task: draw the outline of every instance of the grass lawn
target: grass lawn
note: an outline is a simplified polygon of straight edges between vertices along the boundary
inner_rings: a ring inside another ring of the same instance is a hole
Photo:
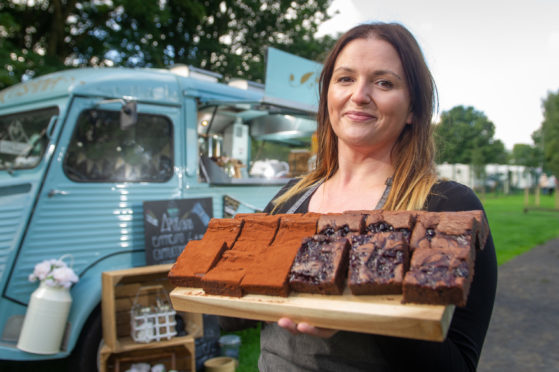
[[[489,222],[497,254],[497,258],[499,265],[533,248],[559,236],[559,211],[552,211],[555,202],[553,197],[546,195],[540,196],[540,207],[550,210],[530,210],[524,214],[524,194],[504,196],[500,195],[488,194],[483,197],[483,203]],[[234,333],[241,336],[242,342],[239,358],[240,362],[237,372],[258,372],[257,363],[259,352],[259,328],[253,328]],[[529,201],[529,205],[535,207],[533,195]]]
[[[548,210],[529,210],[524,214],[524,195],[498,196],[487,194],[483,202],[489,222],[496,250],[498,263],[501,264],[533,248],[559,236],[559,211],[553,211],[555,201],[553,196],[545,195],[540,196],[540,207]],[[528,205],[535,208],[533,195]]]

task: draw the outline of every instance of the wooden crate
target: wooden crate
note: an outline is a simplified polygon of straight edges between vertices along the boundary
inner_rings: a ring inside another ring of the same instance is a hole
[[[168,342],[163,347],[161,342],[154,342],[145,344],[143,348],[126,350],[115,352],[106,345],[103,346],[100,352],[100,372],[120,372],[128,370],[133,363],[148,363],[152,366],[156,364],[161,363],[165,365],[166,370],[174,369],[181,371],[196,372],[195,345],[193,338],[186,340],[181,337]]]
[[[191,341],[195,338],[203,336],[203,321],[202,314],[178,311],[185,323],[186,336],[177,336],[168,340],[156,341],[149,344],[134,342],[131,337],[130,310],[135,301],[139,288],[149,286],[162,286],[169,292],[175,287],[166,279],[172,264],[141,267],[107,272],[102,273],[102,304],[103,326],[103,336],[106,346],[113,352],[129,351],[143,348],[154,343],[161,347],[176,345],[177,343]],[[147,297],[150,292],[142,292],[142,296],[136,300],[141,303],[148,303],[151,299]]]

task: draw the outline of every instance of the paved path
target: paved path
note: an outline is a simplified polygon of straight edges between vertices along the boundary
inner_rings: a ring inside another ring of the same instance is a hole
[[[537,247],[500,266],[496,300],[492,318],[478,367],[479,372],[500,371],[512,372],[541,371],[559,371],[559,238]]]

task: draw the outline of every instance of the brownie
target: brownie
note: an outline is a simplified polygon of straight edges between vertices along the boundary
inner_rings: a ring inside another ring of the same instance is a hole
[[[289,276],[289,284],[291,289],[299,292],[329,294],[342,294],[344,288],[347,272],[349,243],[347,239],[343,237],[330,237],[318,234],[304,239],[294,260]]]
[[[402,293],[402,285],[405,273],[409,265],[409,247],[405,233],[401,232],[381,232],[372,235],[371,239],[363,244],[353,244],[350,250],[348,276],[348,285],[353,295],[360,295],[395,294]]]
[[[476,224],[477,231],[477,235],[476,248],[480,250],[484,248],[489,234],[489,226],[485,214],[482,210],[474,210],[470,211],[457,212],[455,213],[467,214],[471,215],[474,219]]]
[[[473,275],[473,257],[467,249],[416,249],[413,253],[409,270],[404,279],[402,303],[420,303],[465,306]]]
[[[222,242],[226,243],[228,249],[232,247],[242,229],[244,221],[243,220],[227,219],[212,218],[204,235],[201,240],[209,245],[214,244],[219,244]]]
[[[476,222],[472,213],[458,212],[424,212],[419,215],[410,240],[410,246],[412,250],[420,248],[444,248],[453,247],[474,248],[476,244],[478,227]]]
[[[208,225],[206,232],[201,240],[195,240],[189,241],[185,248],[171,269],[168,275],[170,282],[177,286],[192,287],[200,287],[201,283],[200,278],[213,267],[214,267],[224,251],[232,246],[240,232],[243,224],[243,220],[225,219],[211,219]]]
[[[474,247],[480,250],[484,248],[488,237],[489,231],[489,227],[484,212],[481,210],[473,210],[467,211],[453,212],[453,216],[447,218],[452,218],[456,223],[460,223],[460,222],[465,220],[469,222],[470,219],[473,219],[473,227],[472,229],[475,233],[475,242]]]
[[[206,293],[211,294],[226,295],[239,297],[243,295],[241,283],[245,275],[251,266],[255,264],[257,258],[268,246],[273,241],[278,228],[281,215],[247,215],[242,218],[243,223],[243,227],[239,235],[232,248],[223,253],[222,257],[212,270],[206,273],[202,279],[202,287]]]
[[[241,297],[243,293],[240,283],[246,272],[247,267],[254,263],[256,256],[254,252],[227,250],[222,256],[216,266],[205,274],[201,280],[202,288],[206,294],[219,295],[224,295],[237,297]]]
[[[388,232],[395,231],[402,232],[405,238],[409,241],[412,231],[414,227],[417,213],[409,211],[374,211],[374,213],[368,214],[365,219],[365,231],[368,233]]]
[[[318,233],[329,236],[339,236],[344,237],[350,234],[361,234],[363,231],[363,215],[359,213],[332,213],[319,216],[317,229]]]
[[[256,247],[261,248],[267,247],[273,240],[277,231],[280,218],[283,215],[271,215],[261,216],[248,214],[241,220],[244,222],[242,230],[234,244],[232,249],[246,251],[254,251]]]
[[[259,254],[255,264],[249,267],[241,283],[242,288],[244,293],[249,293],[280,296],[287,296],[289,292],[288,277],[291,266],[303,239],[306,237],[312,236],[316,233],[318,214],[307,214],[301,215],[295,214],[282,216],[277,234],[272,244]]]
[[[232,218],[237,219],[243,219],[246,217],[266,216],[269,214],[261,212],[260,212],[257,212],[253,213],[238,213]]]
[[[201,287],[200,281],[204,274],[214,266],[221,256],[227,247],[225,241],[220,244],[208,245],[201,240],[194,240],[189,242],[171,269],[168,275],[170,282],[177,286],[188,287]]]

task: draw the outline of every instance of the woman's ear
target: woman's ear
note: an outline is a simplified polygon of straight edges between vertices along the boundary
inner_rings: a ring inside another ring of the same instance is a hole
[[[413,118],[414,120],[413,112],[410,111],[406,119],[406,124],[409,125],[413,124]]]

